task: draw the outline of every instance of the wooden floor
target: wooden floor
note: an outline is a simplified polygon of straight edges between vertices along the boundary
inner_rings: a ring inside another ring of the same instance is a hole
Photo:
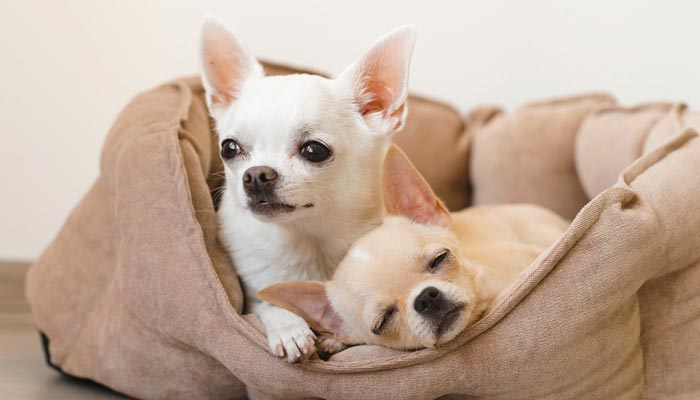
[[[29,306],[24,298],[24,284],[28,263],[0,262],[0,399],[22,400],[27,399],[69,399],[73,400],[92,399],[126,399],[121,396],[95,385],[82,383],[63,377],[55,371],[47,367],[44,361],[38,334],[32,320]]]

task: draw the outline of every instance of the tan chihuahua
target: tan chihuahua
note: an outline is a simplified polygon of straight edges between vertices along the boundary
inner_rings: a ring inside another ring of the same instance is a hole
[[[343,348],[336,344],[376,344],[398,349],[430,348],[450,341],[478,318],[498,293],[513,283],[519,273],[563,234],[569,224],[551,211],[532,205],[499,205],[474,207],[450,214],[406,156],[398,147],[392,146],[386,155],[383,165],[382,189],[386,215],[382,224],[355,242],[329,282],[301,281],[278,283],[258,292],[262,299],[300,315],[317,331],[336,340],[320,340],[319,351],[334,352]]]

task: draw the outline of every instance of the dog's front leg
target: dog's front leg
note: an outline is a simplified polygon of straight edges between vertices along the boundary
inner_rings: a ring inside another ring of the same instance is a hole
[[[315,352],[315,335],[305,320],[293,313],[284,309],[274,306],[266,302],[257,301],[252,304],[252,310],[262,322],[266,329],[269,344],[271,352],[276,356],[280,358],[286,358],[289,363],[301,361],[310,358]]]
[[[317,351],[321,357],[328,357],[341,351],[347,348],[348,346],[330,336],[323,335],[319,335],[317,341]]]

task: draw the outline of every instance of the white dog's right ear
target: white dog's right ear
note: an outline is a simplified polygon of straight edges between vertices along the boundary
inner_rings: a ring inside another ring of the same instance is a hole
[[[253,56],[249,54],[231,31],[216,17],[205,17],[202,28],[200,47],[201,51],[201,61],[203,72],[202,80],[206,91],[206,98],[210,111],[214,117],[221,111],[228,107],[237,97],[246,81],[252,78],[264,76],[263,68]]]
[[[360,113],[365,119],[369,125],[385,134],[401,129],[404,125],[407,112],[406,102],[408,89],[408,82],[410,62],[415,41],[415,25],[406,25],[393,30],[381,38],[359,59],[341,73],[338,79],[349,84]]]
[[[382,192],[385,209],[388,215],[402,216],[421,224],[430,225],[435,225],[447,228],[450,224],[449,212],[440,199],[435,195],[430,186],[401,149],[393,144],[388,150],[382,166]]]

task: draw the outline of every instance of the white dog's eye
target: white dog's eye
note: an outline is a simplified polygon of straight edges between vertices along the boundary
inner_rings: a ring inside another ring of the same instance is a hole
[[[230,159],[238,155],[241,151],[239,144],[235,140],[231,139],[226,139],[222,142],[221,149],[221,155],[223,159]]]
[[[450,252],[449,250],[444,250],[435,257],[429,267],[429,269],[431,272],[435,271],[438,267],[444,263],[445,259],[449,256]]]
[[[319,163],[324,161],[331,157],[331,151],[328,147],[321,143],[317,141],[309,141],[304,143],[301,147],[300,152],[303,157],[307,160],[314,163]]]

